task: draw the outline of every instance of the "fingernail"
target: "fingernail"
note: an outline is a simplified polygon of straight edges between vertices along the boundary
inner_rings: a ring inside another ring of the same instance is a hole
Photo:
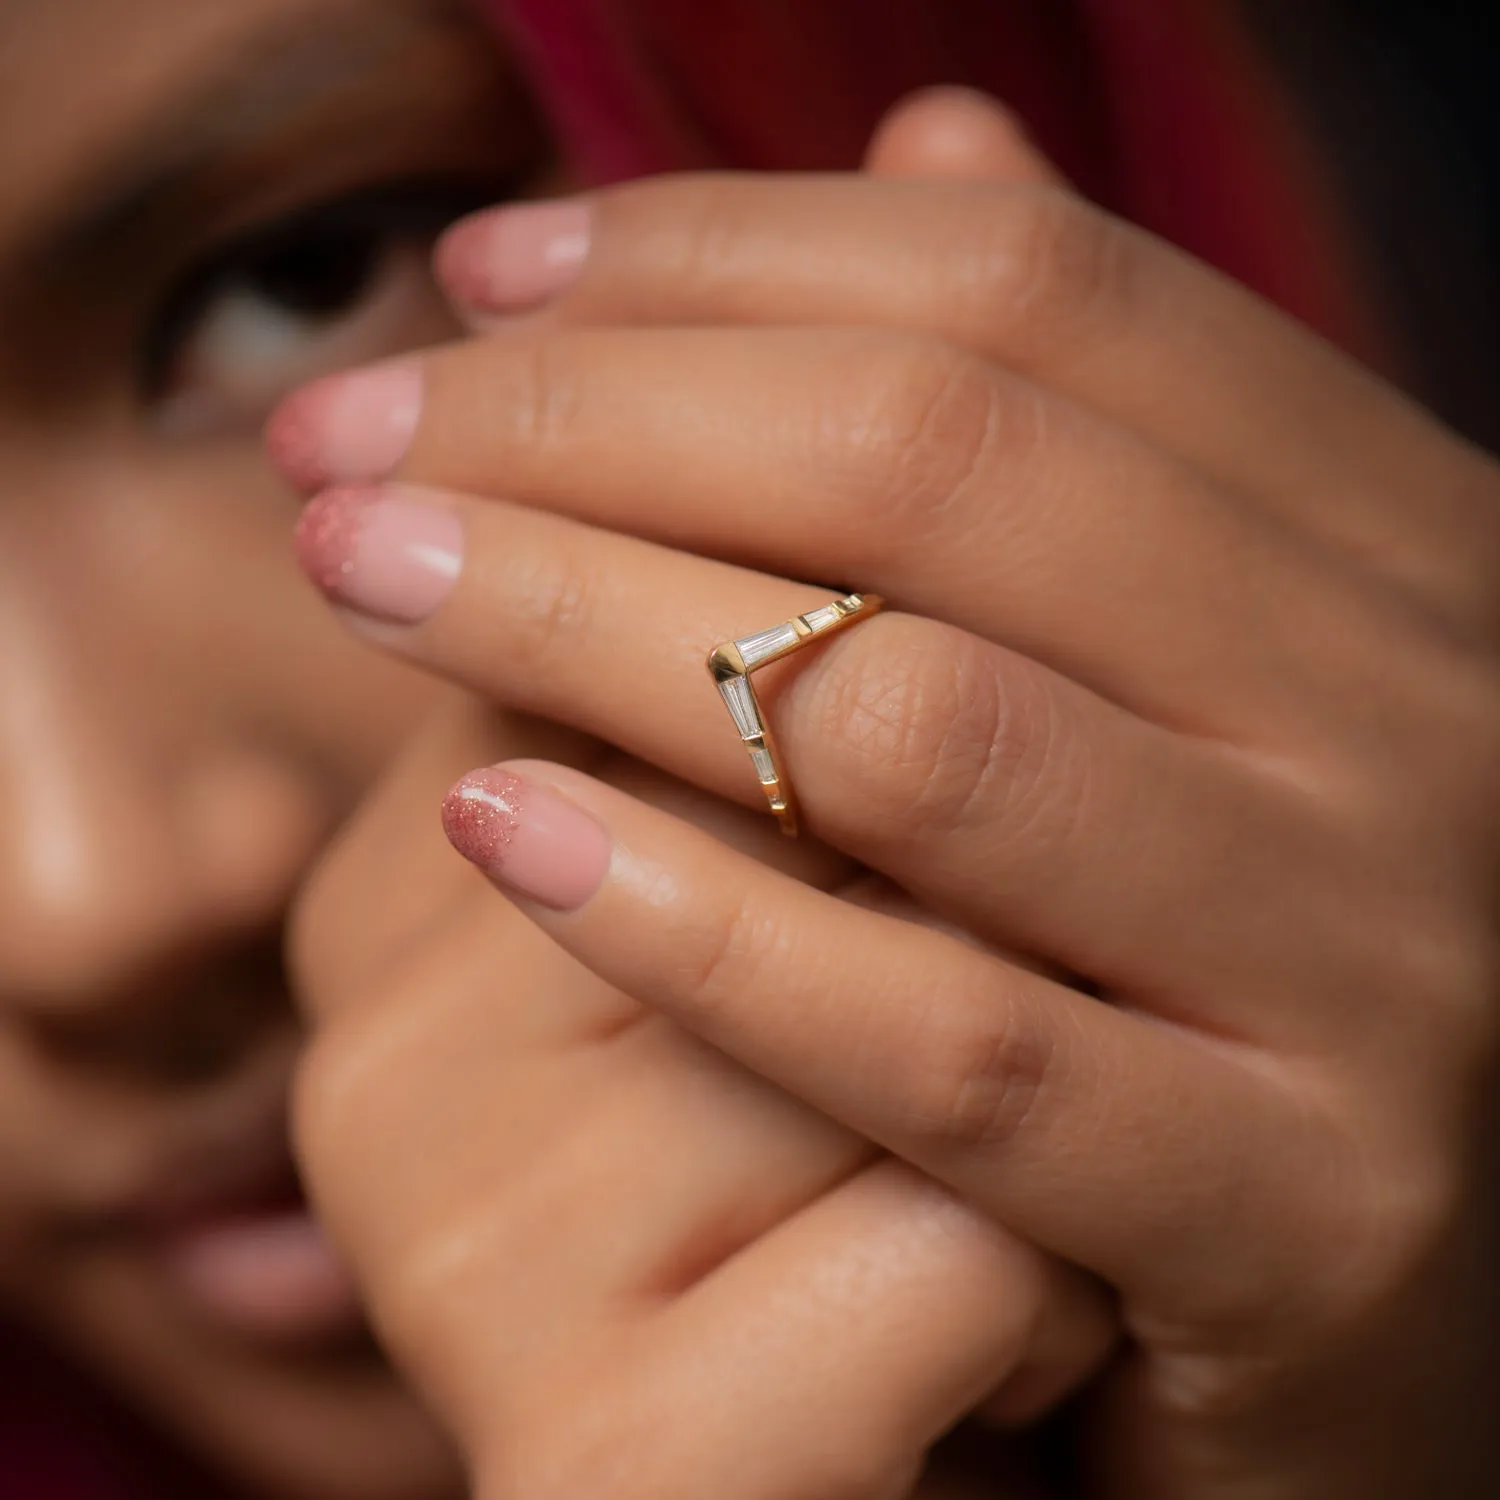
[[[560,293],[576,279],[588,258],[592,235],[591,206],[577,199],[511,205],[473,215],[448,230],[437,246],[434,263],[439,281],[454,300],[483,310],[504,311],[532,307]]]
[[[421,363],[405,359],[319,380],[295,392],[275,411],[266,429],[266,444],[274,464],[295,484],[308,489],[322,485],[376,480],[385,477],[398,465],[410,447],[420,416],[424,393]]]
[[[445,832],[456,849],[497,883],[557,910],[572,911],[586,903],[605,878],[611,860],[611,840],[597,820],[553,791],[500,768],[486,768],[466,775],[449,792],[442,807]]]
[[[374,619],[413,625],[429,616],[447,597],[462,569],[464,542],[462,524],[453,513],[407,498],[397,489],[335,488],[316,496],[304,509],[296,531],[296,552],[302,568],[329,599]]]

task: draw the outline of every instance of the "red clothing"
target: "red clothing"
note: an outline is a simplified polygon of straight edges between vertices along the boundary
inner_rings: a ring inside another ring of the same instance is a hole
[[[20,1332],[0,1326],[0,1500],[234,1500],[230,1489],[171,1452],[158,1436],[116,1406],[112,1400]]]

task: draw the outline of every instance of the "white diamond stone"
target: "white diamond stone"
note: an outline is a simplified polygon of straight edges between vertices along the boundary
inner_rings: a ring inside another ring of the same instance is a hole
[[[752,747],[749,752],[758,778],[763,785],[773,784],[779,781],[776,767],[768,750],[760,747]]]
[[[835,605],[832,604],[810,612],[803,617],[807,624],[815,631],[825,629],[844,617]]]
[[[743,738],[762,733],[762,726],[748,680],[745,676],[736,676],[718,683],[719,690]]]
[[[752,669],[782,650],[796,643],[798,635],[795,627],[790,621],[736,641],[736,645],[744,659],[747,669]]]

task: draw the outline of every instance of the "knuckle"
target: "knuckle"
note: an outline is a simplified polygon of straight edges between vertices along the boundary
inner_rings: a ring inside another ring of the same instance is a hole
[[[987,257],[986,291],[987,317],[999,320],[1017,354],[1052,352],[1059,334],[1090,321],[1091,311],[1128,293],[1130,257],[1128,230],[1063,189],[1039,187],[1008,194],[1006,206],[995,216],[995,238]]]
[[[954,712],[929,736],[925,760],[913,763],[919,774],[912,805],[913,816],[940,833],[977,823],[1003,823],[1009,838],[1015,838],[1055,808],[1057,800],[1051,785],[1061,739],[1054,702],[1033,674],[1020,670],[1002,677],[997,670],[999,659],[978,640],[964,636],[950,666]]]
[[[922,1080],[909,1103],[911,1133],[942,1155],[993,1155],[1008,1148],[1025,1133],[1054,1084],[1063,1059],[1059,1031],[1037,1025],[1017,993],[1004,985],[997,977],[957,1005],[951,993],[935,1002],[915,1043],[910,1077]]]
[[[1020,663],[962,631],[906,618],[887,617],[856,638],[819,686],[821,699],[812,717],[819,737],[847,748],[839,763],[846,796],[881,807],[897,837],[938,837],[974,823],[1004,823],[1011,834],[1019,834],[1059,800],[1051,786],[1060,740],[1057,709],[1042,683]]]
[[[1374,1163],[1362,1162],[1361,1183],[1347,1196],[1343,1222],[1330,1226],[1337,1235],[1322,1242],[1343,1249],[1327,1259],[1318,1306],[1353,1317],[1402,1299],[1414,1289],[1432,1283],[1433,1267],[1452,1253],[1461,1240],[1463,1219],[1469,1213],[1468,1194],[1449,1150],[1407,1148],[1403,1153],[1384,1151]]]
[[[381,1150],[380,1142],[397,1125],[391,1102],[402,1097],[402,1082],[411,1058],[413,1025],[419,1024],[424,1008],[395,993],[340,1010],[319,1026],[300,1056],[292,1087],[290,1122],[297,1153],[315,1181],[341,1181],[348,1169],[360,1169]]]
[[[480,341],[431,353],[425,361],[427,389],[413,459],[420,465],[425,483],[484,493],[494,484],[497,454],[504,453],[508,469],[524,483],[526,475],[545,471],[579,429],[585,408],[589,367],[583,331],[561,330],[550,337],[519,337],[508,343],[500,359],[491,345]]]
[[[691,935],[682,934],[681,958],[674,966],[676,987],[680,997],[698,1010],[711,1010],[730,992],[756,988],[756,979],[770,947],[776,943],[775,929],[749,900],[731,898],[703,922],[698,923]]]
[[[543,546],[520,549],[506,561],[504,588],[507,656],[511,670],[534,680],[546,679],[589,635],[597,596],[603,584],[592,549],[574,539],[559,535]]]
[[[474,1110],[475,1096],[460,1086],[456,1103],[436,1101],[433,1090],[411,1080],[431,1071],[420,1051],[428,1026],[409,989],[340,1014],[316,1034],[301,1060],[292,1086],[291,1123],[294,1146],[321,1216],[359,1275],[369,1312],[392,1345],[415,1357],[440,1345],[456,1354],[468,1345],[463,1322],[472,1316],[474,1292],[498,1267],[519,1261],[514,1245],[528,1220],[524,1213],[507,1213],[517,1197],[502,1156],[494,1157],[483,1194],[455,1189],[466,1177],[443,1153],[443,1145],[487,1118]]]
[[[963,501],[986,472],[1000,437],[1020,424],[1002,412],[1001,384],[987,362],[955,345],[933,338],[882,338],[874,359],[865,339],[856,340],[848,361],[847,378],[840,382],[846,408],[842,422],[854,469],[850,488],[860,497],[862,512],[880,517],[881,533],[895,547],[923,543]]]
[[[638,319],[651,313],[653,291],[669,305],[702,304],[731,307],[745,295],[746,271],[754,272],[758,198],[743,180],[726,173],[694,172],[624,184],[599,195],[599,237],[613,245],[615,260],[646,274],[630,277],[630,287],[637,304],[630,315]]]
[[[585,386],[581,344],[587,335],[567,329],[554,336],[519,340],[507,357],[510,380],[470,380],[465,383],[471,399],[481,403],[482,430],[505,432],[511,440],[507,450],[528,455],[528,464],[543,470],[553,455],[563,448],[576,428],[583,405]]]
[[[448,1211],[422,1224],[419,1232],[384,1241],[374,1250],[365,1236],[361,1267],[367,1304],[383,1339],[410,1364],[445,1368],[451,1378],[470,1360],[483,1360],[483,1353],[474,1349],[473,1309],[477,1298],[499,1303],[505,1294],[496,1287],[500,1277],[524,1264],[508,1222],[471,1203],[446,1205]]]
[[[1250,1342],[1307,1338],[1309,1328],[1350,1329],[1433,1283],[1433,1271],[1461,1243],[1473,1187],[1465,1185],[1465,1155],[1449,1127],[1430,1123],[1413,1129],[1413,1110],[1392,1110],[1390,1088],[1367,1095],[1344,1084],[1309,1086],[1292,1082],[1284,1098],[1297,1139],[1297,1170],[1279,1175],[1281,1235],[1264,1243],[1249,1274],[1241,1273],[1217,1319],[1225,1333]]]

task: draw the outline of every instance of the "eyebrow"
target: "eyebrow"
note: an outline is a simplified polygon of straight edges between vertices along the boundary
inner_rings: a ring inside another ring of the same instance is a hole
[[[419,39],[444,32],[479,36],[478,22],[462,0],[407,0],[375,6],[355,0],[339,0],[313,14],[280,15],[259,31],[233,38],[227,65],[196,82],[192,93],[137,131],[135,143],[116,158],[91,167],[87,184],[77,188],[63,217],[37,238],[41,256],[77,261],[108,251],[119,239],[201,184],[222,161],[261,139],[266,131],[323,102],[342,87],[361,81]]]

